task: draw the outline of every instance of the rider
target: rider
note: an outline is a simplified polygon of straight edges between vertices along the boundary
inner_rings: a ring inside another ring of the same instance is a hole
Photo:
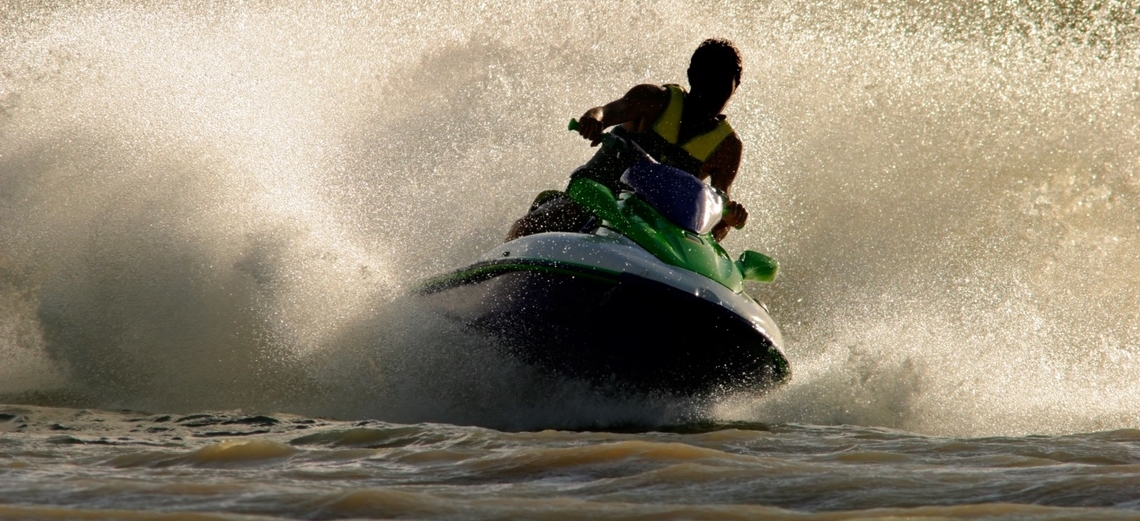
[[[740,53],[729,40],[709,39],[701,43],[692,56],[687,72],[691,93],[674,84],[660,85],[644,84],[633,87],[622,98],[588,110],[579,118],[578,132],[594,146],[602,142],[604,128],[619,124],[612,132],[635,143],[661,163],[682,169],[704,180],[728,196],[739,167],[742,151],[742,143],[721,113],[740,83],[742,71]],[[562,192],[546,191],[538,196],[527,215],[515,222],[508,234],[507,240],[545,231],[580,231],[592,219],[590,214]],[[620,190],[619,177],[633,163],[630,154],[621,154],[614,145],[604,144],[591,160],[571,173],[571,180],[582,177],[599,182],[615,193]],[[723,240],[730,227],[743,227],[749,214],[741,204],[729,200],[722,222],[712,231],[716,240]]]

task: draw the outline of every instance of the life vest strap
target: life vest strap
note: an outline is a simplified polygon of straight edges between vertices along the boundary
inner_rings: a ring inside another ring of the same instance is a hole
[[[665,84],[670,94],[670,99],[665,109],[652,126],[652,130],[670,144],[677,145],[680,131],[681,120],[686,92],[679,84]],[[732,135],[734,131],[727,121],[722,120],[712,131],[693,137],[681,146],[685,151],[695,159],[703,163],[728,136]]]

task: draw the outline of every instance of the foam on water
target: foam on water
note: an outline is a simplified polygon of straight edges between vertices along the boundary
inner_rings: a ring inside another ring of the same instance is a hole
[[[103,407],[192,410],[243,407],[404,421],[450,421],[512,427],[662,421],[704,413],[699,405],[639,401],[617,404],[570,385],[549,382],[493,355],[484,342],[405,307],[397,297],[414,281],[464,263],[499,240],[538,190],[559,186],[592,151],[563,128],[566,120],[638,83],[683,81],[688,54],[704,36],[728,36],[743,49],[746,77],[727,112],[747,147],[734,196],[751,209],[751,225],[728,239],[728,250],[760,249],[782,261],[782,277],[773,285],[752,287],[782,325],[796,380],[772,396],[729,398],[713,414],[716,419],[873,425],[949,434],[1088,431],[1136,425],[1140,335],[1140,8],[1125,1],[1070,8],[1034,1],[1014,6],[960,5],[956,2],[766,3],[728,1],[703,7],[684,2],[383,5],[363,2],[301,2],[292,7],[217,1],[132,3],[108,0],[41,6],[15,1],[0,9],[0,393],[68,390],[70,398]]]

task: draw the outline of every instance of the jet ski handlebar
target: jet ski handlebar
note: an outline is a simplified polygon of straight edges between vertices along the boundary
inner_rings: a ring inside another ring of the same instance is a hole
[[[615,142],[619,141],[626,145],[628,149],[640,157],[640,159],[651,163],[658,163],[658,161],[654,158],[639,145],[631,140],[617,136],[610,132],[605,132],[602,137],[602,142],[604,146],[612,146]],[[580,124],[577,119],[573,118],[569,121],[568,128],[569,131],[576,131],[580,128]]]

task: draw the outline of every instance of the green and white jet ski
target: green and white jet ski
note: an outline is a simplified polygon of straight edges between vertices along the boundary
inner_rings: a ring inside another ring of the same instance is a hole
[[[721,217],[726,198],[715,189],[682,170],[644,160],[631,166],[621,178],[626,189],[616,196],[605,186],[587,179],[574,179],[566,194],[597,217],[595,228],[586,233],[552,232],[524,236],[492,249],[475,263],[425,282],[417,292],[434,306],[477,331],[494,335],[508,355],[558,376],[584,380],[614,391],[692,396],[711,396],[740,391],[761,391],[788,381],[791,375],[778,327],[762,304],[742,291],[744,280],[772,281],[778,265],[765,255],[747,250],[734,262],[710,233]]]

